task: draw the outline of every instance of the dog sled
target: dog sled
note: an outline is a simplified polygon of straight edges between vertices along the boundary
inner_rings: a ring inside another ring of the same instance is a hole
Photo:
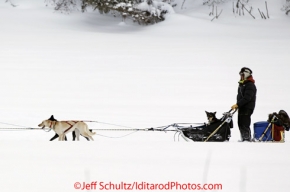
[[[270,113],[267,121],[261,121],[254,123],[254,130],[253,141],[258,142],[285,142],[285,131],[289,131],[290,127],[290,120],[288,114],[283,110],[281,110],[277,113],[275,112],[271,114]]]
[[[88,130],[91,132],[92,130],[101,131],[131,131],[135,132],[140,131],[159,131],[166,132],[171,131],[175,132],[174,139],[175,140],[176,135],[181,136],[184,140],[189,141],[189,140],[194,141],[203,141],[201,142],[213,141],[218,142],[229,141],[231,134],[230,128],[233,128],[232,116],[236,111],[231,113],[232,109],[228,112],[224,113],[222,119],[217,119],[209,124],[204,124],[200,126],[194,126],[193,124],[185,123],[176,123],[166,126],[154,128],[137,129],[133,128],[119,129],[89,129],[86,126],[86,130],[89,134]],[[46,127],[50,128],[49,130],[53,129],[57,133],[50,141],[56,138],[59,134],[63,137],[58,140],[65,140],[66,133],[75,130],[75,124],[80,122],[84,124],[87,122],[101,123],[101,122],[95,121],[58,121],[52,115],[48,120],[44,120],[42,123],[38,125],[42,130]],[[58,122],[58,126],[61,122],[64,125],[56,130],[55,122]],[[82,130],[79,134],[85,137],[84,133]],[[113,124],[108,124],[111,125],[118,126]],[[103,124],[107,124],[109,123],[102,123]],[[73,140],[75,140],[74,137],[73,135]],[[113,136],[109,138],[114,138]]]
[[[176,140],[176,135],[178,138],[182,137],[185,141],[204,142],[220,142],[229,141],[231,136],[231,128],[233,128],[233,124],[232,117],[236,111],[229,110],[231,111],[223,113],[222,118],[218,119],[215,116],[215,112],[213,113],[216,121],[210,121],[206,125],[206,123],[199,124],[195,123],[175,123],[167,126],[163,126],[154,128],[145,128],[141,129],[129,127],[96,121],[72,121],[75,122],[86,122],[104,124],[109,126],[113,126],[122,127],[117,129],[112,128],[112,129],[105,128],[101,129],[85,129],[90,131],[89,134],[94,130],[98,132],[99,131],[128,131],[132,132],[123,136],[114,137],[97,134],[96,135],[112,138],[119,138],[127,136],[140,131],[151,131],[174,132],[174,140]],[[279,113],[275,113],[269,114],[269,117],[267,121],[262,121],[254,123],[254,128],[253,141],[258,142],[285,142],[285,131],[289,131],[290,127],[290,120],[288,114],[284,110],[280,110]],[[28,127],[16,128],[0,128],[0,131],[6,131],[11,130],[15,131],[32,130],[42,130],[47,131],[43,127],[43,125],[39,125],[41,126],[37,128]],[[70,121],[65,121],[64,133],[69,132],[66,130],[72,130],[74,124],[71,124]],[[47,132],[55,128],[54,122],[50,117],[50,122],[51,124],[46,127],[50,127]],[[82,131],[79,135],[86,136]],[[1,124],[7,124],[6,122]]]
[[[199,125],[201,126],[195,126],[191,125],[187,127],[184,127],[180,128],[180,127],[177,129],[180,135],[186,140],[191,140],[195,142],[222,142],[229,141],[231,136],[231,128],[233,128],[233,124],[232,119],[233,116],[236,111],[229,110],[231,111],[224,113],[222,118],[216,121],[209,124]]]

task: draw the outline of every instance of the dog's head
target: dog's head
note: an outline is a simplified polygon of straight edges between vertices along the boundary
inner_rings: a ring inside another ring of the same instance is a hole
[[[205,111],[207,116],[208,122],[209,124],[216,121],[217,120],[216,116],[216,112],[209,112]]]
[[[51,121],[49,120],[43,120],[45,121],[41,121],[43,122],[39,124],[38,127],[42,127],[43,130],[45,127],[50,127]]]

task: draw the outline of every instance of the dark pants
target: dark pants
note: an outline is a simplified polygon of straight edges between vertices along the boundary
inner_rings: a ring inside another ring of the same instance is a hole
[[[251,123],[251,116],[253,112],[253,110],[249,109],[240,108],[238,112],[238,124],[241,136],[242,141],[250,141],[251,139],[251,131],[250,127]]]

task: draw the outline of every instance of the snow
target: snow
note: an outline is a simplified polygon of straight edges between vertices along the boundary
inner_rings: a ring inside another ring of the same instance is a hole
[[[220,4],[218,10],[224,9],[221,16],[211,22],[210,7],[202,5],[202,1],[187,0],[181,9],[181,0],[175,10],[175,14],[168,14],[165,21],[151,26],[140,26],[122,19],[89,11],[85,13],[74,11],[66,15],[56,12],[42,1],[30,0],[14,0],[15,8],[4,2],[0,3],[1,28],[0,43],[0,60],[1,66],[0,85],[1,89],[0,116],[1,128],[7,127],[20,128],[31,127],[36,128],[39,123],[53,114],[57,120],[84,120],[99,121],[88,123],[92,129],[147,128],[169,125],[173,123],[202,123],[206,121],[205,111],[217,111],[217,116],[221,117],[235,102],[239,77],[238,73],[241,67],[251,67],[258,91],[256,108],[252,118],[252,123],[267,120],[268,114],[283,109],[289,113],[290,109],[287,92],[290,86],[288,62],[290,58],[288,51],[290,41],[289,34],[290,29],[289,18],[282,10],[284,0],[267,0],[270,19],[261,19],[258,8],[265,13],[264,1],[252,0],[254,20],[250,15],[240,16],[232,14],[232,3]],[[36,192],[68,192],[83,191],[74,189],[75,182],[110,182],[114,183],[127,182],[143,182],[159,184],[170,182],[189,183],[220,183],[224,187],[218,191],[233,192],[252,192],[289,191],[288,175],[290,171],[288,147],[290,146],[288,131],[285,143],[238,143],[239,133],[235,115],[231,141],[224,143],[207,143],[175,141],[173,132],[120,131],[98,131],[94,142],[88,142],[83,138],[78,142],[47,142],[55,133],[40,130],[12,131],[1,131],[0,138],[0,186],[2,192],[18,192],[23,191]]]
[[[173,10],[172,6],[167,3],[155,1],[153,1],[153,5],[148,5],[146,1],[143,2],[137,5],[137,8],[144,11],[148,11],[152,13],[150,14],[153,14],[158,11],[161,11],[155,8],[157,7],[161,7],[161,10],[168,11],[166,12],[171,14],[175,13],[174,8]],[[158,14],[160,14],[159,12]]]

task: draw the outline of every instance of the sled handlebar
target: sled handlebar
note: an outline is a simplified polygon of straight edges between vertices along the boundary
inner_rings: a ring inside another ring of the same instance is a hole
[[[232,109],[231,109],[227,112],[232,112],[234,110]],[[236,108],[234,111],[234,114],[237,110]]]
[[[237,112],[237,109],[235,109],[233,113],[232,114],[232,115]]]
[[[234,113],[236,113],[237,109],[234,110],[234,112],[232,112],[233,111],[233,109],[230,109],[228,112],[225,112],[224,114],[230,113],[232,116]],[[232,112],[232,113],[231,113]]]

